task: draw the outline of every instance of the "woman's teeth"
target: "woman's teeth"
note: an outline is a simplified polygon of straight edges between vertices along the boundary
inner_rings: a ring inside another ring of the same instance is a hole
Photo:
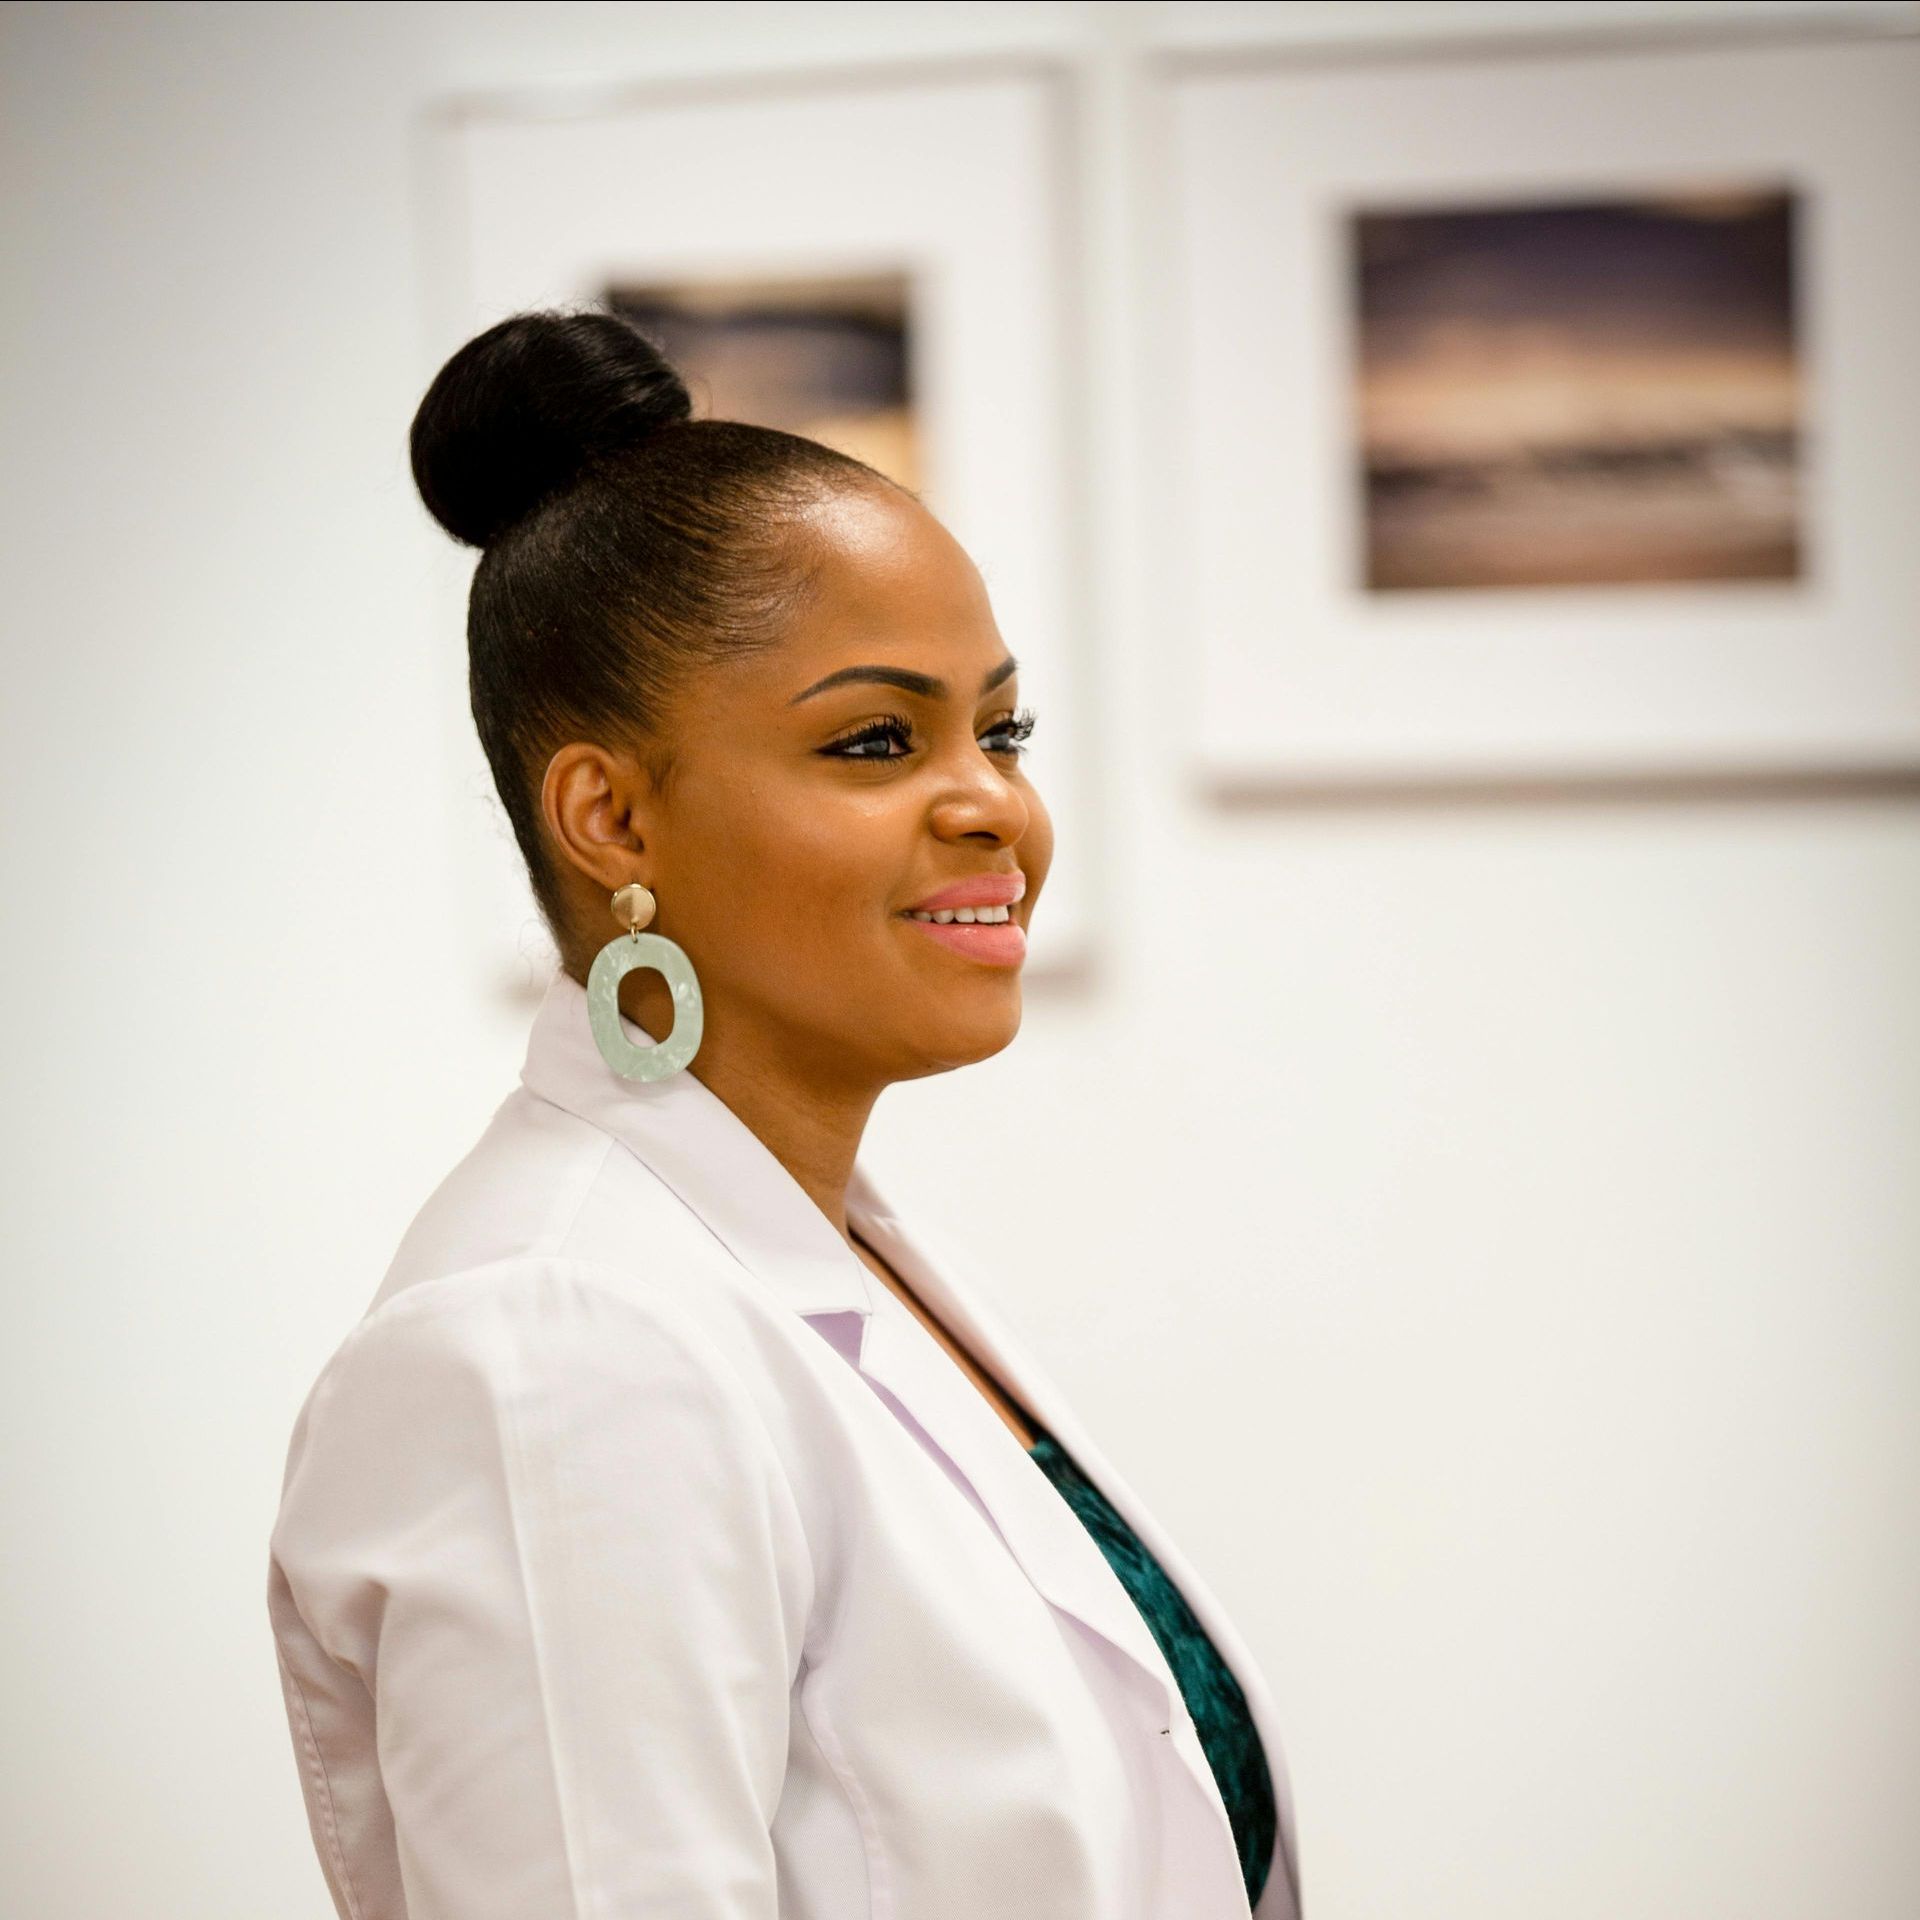
[[[1010,908],[1004,905],[995,907],[962,908],[930,912],[911,909],[908,916],[918,920],[944,924],[952,922],[983,924],[996,924],[1006,922],[1010,917]]]

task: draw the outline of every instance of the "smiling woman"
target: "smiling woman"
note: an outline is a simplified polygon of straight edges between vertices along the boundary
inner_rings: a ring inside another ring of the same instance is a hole
[[[315,1847],[342,1920],[524,1920],[527,1915],[773,1920],[1045,1914],[1055,1920],[1295,1920],[1299,1902],[1287,1784],[1263,1680],[1221,1610],[982,1293],[887,1206],[859,1152],[870,1110],[886,1086],[989,1058],[1017,1035],[1027,930],[1053,855],[1052,823],[1021,762],[1034,724],[977,568],[916,497],[844,454],[784,431],[692,417],[685,384],[647,339],[608,313],[516,314],[456,352],[421,401],[410,443],[421,497],[450,534],[480,548],[468,616],[472,713],[561,960],[531,1031],[520,1082],[414,1220],[368,1309],[324,1367],[296,1421],[270,1557],[269,1608]]]
[[[785,607],[778,646],[749,645],[703,663],[657,701],[660,718],[643,732],[626,712],[600,719],[592,737],[547,741],[539,820],[558,876],[560,954],[576,977],[607,929],[605,898],[636,879],[660,902],[656,928],[694,956],[708,1009],[699,1078],[752,1122],[784,1129],[803,1110],[811,1146],[788,1140],[831,1218],[871,1103],[886,1084],[982,1059],[1012,1041],[1020,1021],[1019,972],[1004,965],[1010,937],[1021,940],[1051,859],[1051,820],[1020,766],[1011,664],[976,571],[950,535],[909,495],[856,469],[842,485],[790,508],[789,542],[807,568],[807,590]],[[1025,876],[1018,921],[970,968],[954,963],[967,949],[900,929],[902,912],[955,883],[1004,880]],[[666,1033],[672,1018],[664,979],[630,975],[629,1016],[649,1033]]]

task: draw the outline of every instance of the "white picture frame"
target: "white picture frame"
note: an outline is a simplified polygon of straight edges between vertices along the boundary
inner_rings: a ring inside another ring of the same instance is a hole
[[[1920,39],[1873,37],[1368,51],[1364,56],[1164,55],[1151,90],[1161,297],[1154,320],[1173,379],[1166,401],[1169,601],[1191,625],[1193,690],[1188,729],[1198,781],[1220,799],[1488,786],[1913,781],[1920,772],[1920,543],[1913,534],[1914,452],[1920,445]],[[1802,209],[1796,330],[1811,445],[1804,467],[1801,579],[1368,593],[1354,576],[1362,502],[1354,484],[1348,218],[1356,206],[1500,204],[1535,198],[1597,198],[1700,181],[1790,182]]]
[[[1076,469],[1079,441],[1077,98],[1067,64],[1041,56],[906,63],[818,73],[732,74],[596,88],[456,95],[433,101],[417,131],[430,349],[425,377],[466,339],[514,310],[598,300],[609,283],[910,271],[915,411],[924,458],[922,497],[981,567],[1003,637],[1021,663],[1020,698],[1038,717],[1025,765],[1054,822],[1055,853],[1023,977],[1038,984],[1082,979],[1092,959],[1094,910],[1083,675],[1086,541]],[[442,612],[455,778],[452,857],[483,965],[509,996],[537,992],[552,956],[466,710],[463,568]]]

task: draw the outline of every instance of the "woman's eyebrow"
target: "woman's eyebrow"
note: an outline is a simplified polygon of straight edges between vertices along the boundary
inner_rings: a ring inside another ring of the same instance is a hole
[[[878,665],[858,665],[837,670],[793,697],[789,704],[796,704],[822,691],[847,682],[862,681],[892,685],[912,693],[935,699],[945,699],[949,689],[943,680],[911,669]],[[979,692],[984,695],[1017,671],[1019,662],[1011,654],[985,675]]]

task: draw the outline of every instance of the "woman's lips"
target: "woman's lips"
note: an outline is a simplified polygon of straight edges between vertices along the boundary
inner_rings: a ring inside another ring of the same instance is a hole
[[[1017,965],[1024,960],[1027,942],[1023,928],[1012,919],[998,923],[935,922],[915,920],[906,914],[900,916],[913,931],[932,937],[956,952],[978,961],[997,966]]]

